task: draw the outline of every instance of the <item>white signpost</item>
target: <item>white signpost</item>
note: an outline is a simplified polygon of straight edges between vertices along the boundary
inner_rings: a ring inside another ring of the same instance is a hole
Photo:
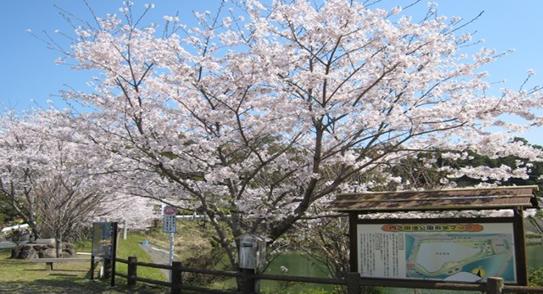
[[[173,261],[174,243],[174,235],[176,232],[176,208],[172,206],[166,206],[163,210],[163,230],[164,232],[169,234],[169,263],[171,266]]]

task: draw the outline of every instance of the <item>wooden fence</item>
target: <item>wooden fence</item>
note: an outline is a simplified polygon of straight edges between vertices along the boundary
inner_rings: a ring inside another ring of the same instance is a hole
[[[361,278],[358,273],[348,273],[342,278],[325,278],[264,274],[255,274],[249,271],[227,271],[203,269],[197,269],[185,267],[179,262],[173,262],[172,266],[168,265],[143,262],[138,262],[136,257],[128,257],[128,259],[115,258],[117,262],[128,264],[127,274],[115,272],[114,275],[127,279],[127,285],[130,290],[134,289],[137,282],[141,282],[170,288],[170,293],[178,294],[186,290],[191,292],[225,294],[235,293],[244,294],[253,294],[256,280],[269,280],[318,284],[345,286],[348,294],[363,294],[363,287],[376,287],[401,288],[451,290],[477,291],[489,294],[514,293],[543,293],[543,287],[534,287],[505,285],[502,278],[488,278],[486,282],[477,284],[469,283],[436,282],[428,281],[416,281],[396,279]],[[206,288],[183,284],[182,272],[229,277],[234,277],[241,280],[241,285],[240,289],[230,291]],[[162,281],[138,277],[137,270],[139,266],[170,270],[171,276],[171,282]]]

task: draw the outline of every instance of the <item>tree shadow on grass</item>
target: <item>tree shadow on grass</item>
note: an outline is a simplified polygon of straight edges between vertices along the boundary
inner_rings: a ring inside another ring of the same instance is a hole
[[[100,281],[94,281],[79,279],[75,279],[70,275],[55,274],[59,277],[55,279],[41,279],[30,281],[20,282],[22,281],[4,282],[0,282],[0,293],[26,294],[45,293],[59,294],[62,293],[99,293],[108,294],[129,293],[123,283],[115,287],[109,287],[108,283]],[[168,293],[168,288],[157,288],[140,285],[137,290],[131,293],[146,294]]]
[[[77,274],[61,273],[54,273],[50,274],[50,276],[61,277],[78,277],[78,275]]]
[[[2,282],[0,285],[0,293],[12,293],[16,294],[31,293],[123,293],[121,292],[111,292],[105,284],[99,283],[77,281],[73,279],[37,279],[39,280],[21,282],[17,281],[11,282]]]
[[[88,270],[76,269],[55,269],[51,271],[52,270],[46,269],[24,269],[24,271],[41,272],[48,272],[51,274],[49,275],[54,275],[55,272],[71,272],[84,273],[88,272]]]

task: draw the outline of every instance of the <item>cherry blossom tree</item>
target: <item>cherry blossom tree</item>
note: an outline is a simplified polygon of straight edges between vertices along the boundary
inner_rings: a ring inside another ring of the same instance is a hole
[[[107,215],[109,211],[104,209],[105,203],[117,193],[118,186],[111,184],[115,179],[107,168],[107,156],[103,157],[88,145],[84,137],[77,134],[74,129],[68,127],[67,114],[52,110],[31,113],[20,118],[8,115],[2,118],[0,145],[0,200],[14,208],[23,219],[29,224],[35,237],[53,237],[59,241],[73,238],[80,228],[86,226],[95,217]],[[108,209],[118,208],[122,203],[116,201],[114,206],[110,204]]]
[[[33,190],[37,183],[37,179],[43,174],[43,168],[49,160],[48,155],[44,150],[43,142],[29,134],[31,123],[15,116],[12,112],[2,116],[0,131],[1,132],[0,153],[0,195],[3,202],[11,207],[17,212],[18,216],[24,219],[29,225],[35,237],[40,237],[40,229],[38,223],[38,200]]]
[[[95,214],[93,220],[98,221],[106,220],[109,221],[115,221],[119,223],[124,227],[131,230],[144,230],[150,228],[152,225],[152,221],[161,217],[160,215],[156,215],[154,209],[154,205],[160,205],[159,201],[144,197],[129,195],[122,193],[124,192],[117,191],[114,195],[102,200],[98,209],[99,214]]]
[[[540,88],[500,91],[493,88],[482,68],[503,54],[484,48],[471,55],[472,36],[461,31],[468,22],[459,18],[438,16],[431,8],[424,19],[415,20],[399,7],[388,10],[370,7],[356,1],[328,0],[317,6],[310,1],[275,1],[270,5],[254,0],[247,0],[242,3],[223,3],[217,14],[195,13],[199,26],[185,27],[176,16],[164,16],[165,26],[145,25],[130,2],[123,5],[120,16],[112,14],[96,19],[95,27],[84,24],[76,29],[76,39],[69,49],[63,49],[65,59],[76,63],[76,69],[97,71],[101,74],[93,80],[95,92],[65,91],[64,96],[92,111],[80,115],[85,121],[78,131],[101,150],[111,153],[128,167],[124,178],[134,186],[144,185],[147,196],[168,199],[187,211],[200,211],[207,215],[216,233],[213,237],[225,250],[232,265],[236,266],[237,237],[244,233],[258,233],[275,242],[298,221],[310,213],[310,207],[325,204],[335,193],[372,189],[373,183],[358,175],[380,173],[380,181],[402,183],[406,180],[392,175],[389,167],[421,152],[446,151],[449,157],[463,158],[468,150],[490,157],[516,156],[534,161],[543,159],[541,152],[521,142],[513,142],[512,137],[527,125],[540,126],[542,98]],[[524,176],[527,168],[464,168],[442,167],[440,171],[455,176],[489,177]],[[518,117],[519,123],[511,123],[510,117]],[[153,6],[145,6],[144,15]]]

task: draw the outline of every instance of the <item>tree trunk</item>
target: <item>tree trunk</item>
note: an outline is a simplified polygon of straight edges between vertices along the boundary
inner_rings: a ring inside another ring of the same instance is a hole
[[[28,223],[31,230],[30,240],[28,241],[35,241],[35,240],[40,238],[40,233],[35,222],[32,220],[28,220],[27,223]]]
[[[58,258],[62,257],[62,234],[57,232],[56,234],[55,232],[55,243],[56,257]]]

